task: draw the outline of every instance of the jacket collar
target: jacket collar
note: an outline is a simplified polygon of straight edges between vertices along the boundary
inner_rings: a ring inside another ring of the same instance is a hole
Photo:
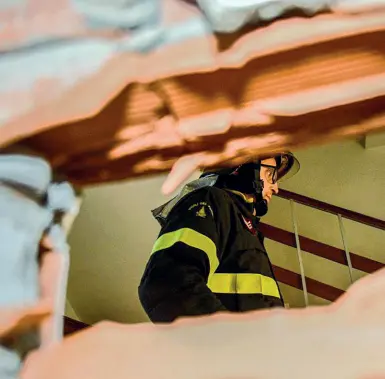
[[[237,195],[243,199],[246,203],[250,204],[255,202],[255,199],[253,198],[248,198],[244,193],[234,190],[228,190],[228,191],[233,193]]]

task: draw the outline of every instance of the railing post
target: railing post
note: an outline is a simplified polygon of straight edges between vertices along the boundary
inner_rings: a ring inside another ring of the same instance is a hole
[[[349,274],[351,283],[353,283],[354,282],[353,277],[353,270],[351,261],[350,256],[349,249],[347,243],[345,230],[344,228],[342,216],[339,213],[338,216],[340,231],[343,244],[346,256],[348,268],[349,268]]]
[[[302,285],[304,294],[305,305],[308,306],[309,304],[308,298],[308,294],[306,282],[304,270],[302,258],[302,254],[300,244],[298,231],[298,227],[296,218],[295,209],[295,204],[293,200],[290,200],[291,209],[291,213],[293,225],[295,236],[297,251],[298,258],[301,274]]]

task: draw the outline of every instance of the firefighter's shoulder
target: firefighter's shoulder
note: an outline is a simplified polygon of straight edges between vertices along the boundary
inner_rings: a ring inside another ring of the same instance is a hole
[[[220,188],[208,186],[207,187],[203,187],[194,191],[187,195],[184,200],[188,203],[192,201],[197,201],[199,200],[214,203],[220,204],[224,202],[231,200],[226,190]]]
[[[203,187],[192,192],[184,197],[184,198],[175,208],[179,211],[189,211],[187,212],[196,211],[197,215],[203,217],[208,215],[207,210],[213,216],[222,210],[226,207],[226,203],[229,203],[231,200],[226,191],[222,189],[214,187]]]

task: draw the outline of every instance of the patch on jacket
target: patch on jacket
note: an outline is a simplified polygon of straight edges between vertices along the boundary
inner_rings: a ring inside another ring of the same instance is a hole
[[[210,205],[205,202],[200,202],[195,204],[194,204],[188,208],[189,211],[194,210],[197,217],[205,218],[207,217],[207,213],[206,210],[208,210],[212,217],[214,215],[213,211]]]
[[[256,235],[257,231],[255,227],[254,227],[251,219],[245,218],[242,214],[241,217],[247,229],[254,235]]]

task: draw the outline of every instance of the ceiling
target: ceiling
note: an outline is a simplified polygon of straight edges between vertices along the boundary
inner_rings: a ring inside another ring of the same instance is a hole
[[[159,230],[157,222],[152,218],[150,210],[167,200],[159,191],[166,176],[158,176],[116,184],[86,189],[81,211],[70,234],[71,254],[71,265],[68,289],[69,312],[85,322],[92,323],[105,319],[131,323],[147,321],[147,317],[141,308],[137,295],[137,287]],[[301,171],[294,177],[283,183],[282,188],[380,219],[385,220],[385,148],[366,149],[354,140],[295,152],[302,165]],[[343,249],[337,217],[298,204],[296,209],[300,235]],[[384,232],[349,221],[345,221],[349,249],[357,254],[363,255],[385,263]],[[347,267],[303,252],[304,267],[307,276],[338,288],[345,289],[350,285]],[[273,264],[300,273],[296,249],[268,240],[266,246]],[[289,201],[279,198],[274,198],[264,222],[292,232]],[[303,292],[285,285],[281,285],[285,301],[292,307],[304,306]],[[310,295],[310,304],[327,304],[325,300]],[[355,280],[362,276],[362,272],[354,270]]]

